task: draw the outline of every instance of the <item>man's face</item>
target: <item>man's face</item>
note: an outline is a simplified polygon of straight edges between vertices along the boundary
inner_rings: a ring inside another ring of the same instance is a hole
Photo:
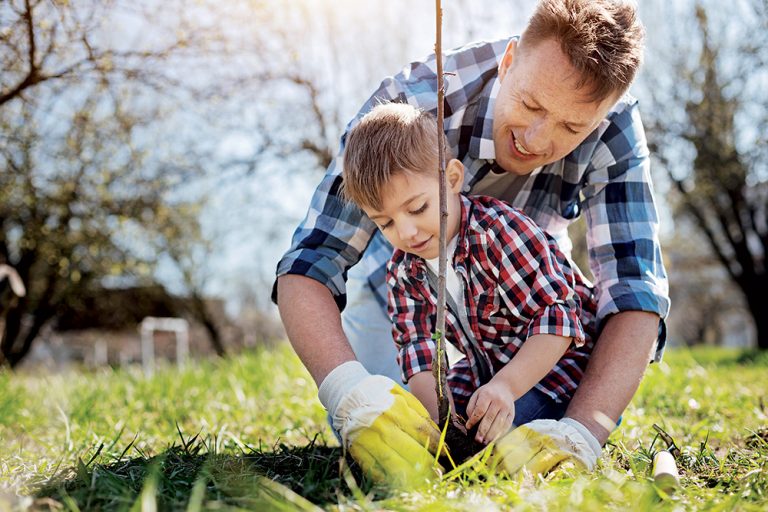
[[[385,189],[380,211],[367,205],[362,207],[363,211],[374,221],[390,243],[396,248],[426,259],[436,258],[439,254],[439,185],[436,173],[400,172],[393,176]],[[460,203],[459,194],[463,179],[463,168],[458,160],[452,160],[446,168],[448,187],[448,200],[447,241],[457,234],[460,222]]]
[[[514,41],[510,43],[499,67],[501,86],[494,108],[493,138],[497,163],[508,172],[524,175],[541,166],[561,159],[575,149],[597,126],[618,98],[617,94],[600,101],[593,101],[588,98],[589,87],[576,88],[579,77],[555,40],[546,40],[534,46],[519,47]]]

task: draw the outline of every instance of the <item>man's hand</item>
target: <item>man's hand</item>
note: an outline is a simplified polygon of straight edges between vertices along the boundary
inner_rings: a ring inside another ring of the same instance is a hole
[[[428,412],[415,397],[386,376],[369,375],[359,362],[347,362],[332,371],[320,386],[320,399],[332,415],[334,428],[340,433],[344,446],[368,475],[378,482],[402,488],[417,487],[439,476],[435,470],[434,454],[437,450],[440,434],[438,427],[431,419]]]
[[[508,432],[513,424],[515,414],[514,397],[506,383],[494,378],[486,384],[478,388],[470,398],[467,407],[468,420],[466,424],[467,431],[479,422],[476,438],[476,442],[485,443],[495,440]]]
[[[593,470],[601,452],[600,445],[593,435],[581,423],[569,418],[565,418],[559,421],[551,420],[536,420],[519,427],[498,440],[487,463],[496,471],[505,472],[510,476],[514,476],[524,468],[532,474],[547,474],[562,462],[570,460],[589,471]]]

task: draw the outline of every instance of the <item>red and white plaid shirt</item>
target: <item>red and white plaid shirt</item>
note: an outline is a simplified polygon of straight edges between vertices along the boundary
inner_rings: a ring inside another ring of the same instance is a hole
[[[475,390],[484,384],[512,358],[527,338],[540,333],[573,338],[573,344],[548,375],[535,386],[559,402],[571,398],[585,370],[595,337],[596,300],[592,288],[558,248],[556,242],[520,210],[494,198],[481,196],[462,197],[461,219],[457,247],[451,261],[462,284],[465,310],[465,324],[471,331],[471,340],[463,334],[459,320],[449,308],[446,317],[446,339],[466,356],[448,372],[449,383],[457,405],[464,405]],[[431,371],[435,344],[431,337],[435,330],[437,293],[430,288],[426,262],[417,256],[396,250],[388,265],[389,311],[393,321],[393,337],[399,349],[399,361],[405,383],[417,372]]]

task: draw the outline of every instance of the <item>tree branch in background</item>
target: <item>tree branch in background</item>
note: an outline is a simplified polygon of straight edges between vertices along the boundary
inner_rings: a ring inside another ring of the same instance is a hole
[[[672,96],[664,99],[660,89],[651,94],[656,100],[656,117],[649,132],[650,146],[667,171],[679,195],[679,214],[688,219],[708,243],[712,253],[735,286],[741,290],[749,313],[756,327],[758,346],[768,350],[768,304],[764,290],[768,288],[768,177],[765,173],[765,135],[754,127],[768,126],[763,97],[768,50],[756,42],[766,38],[763,28],[768,24],[768,11],[763,0],[746,0],[738,6],[752,5],[755,16],[750,19],[739,19],[741,36],[735,38],[724,35],[737,33],[729,29],[733,18],[714,16],[715,11],[704,2],[697,2],[690,13],[691,30],[681,30],[679,26],[671,27],[671,32],[693,34],[680,44],[690,45],[691,52],[680,51],[670,56],[672,75],[687,87],[671,87]],[[698,52],[698,59],[685,58],[693,52]],[[677,118],[669,113],[676,111],[682,114]]]

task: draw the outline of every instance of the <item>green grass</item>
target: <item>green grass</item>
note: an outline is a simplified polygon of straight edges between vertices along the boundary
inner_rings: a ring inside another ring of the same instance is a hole
[[[325,413],[315,397],[316,388],[288,346],[283,346],[219,361],[194,362],[184,369],[162,368],[148,379],[137,369],[45,375],[0,373],[0,509],[59,510],[294,510],[332,509],[349,510],[562,510],[687,510],[765,510],[768,506],[768,411],[765,401],[768,355],[712,349],[668,351],[664,364],[652,365],[620,428],[612,435],[600,468],[593,475],[561,470],[543,480],[464,479],[441,482],[418,493],[401,493],[371,486],[343,456],[325,421]],[[671,435],[683,453],[678,461],[683,487],[670,497],[655,489],[649,475],[651,456],[663,446],[652,427],[655,422]]]

